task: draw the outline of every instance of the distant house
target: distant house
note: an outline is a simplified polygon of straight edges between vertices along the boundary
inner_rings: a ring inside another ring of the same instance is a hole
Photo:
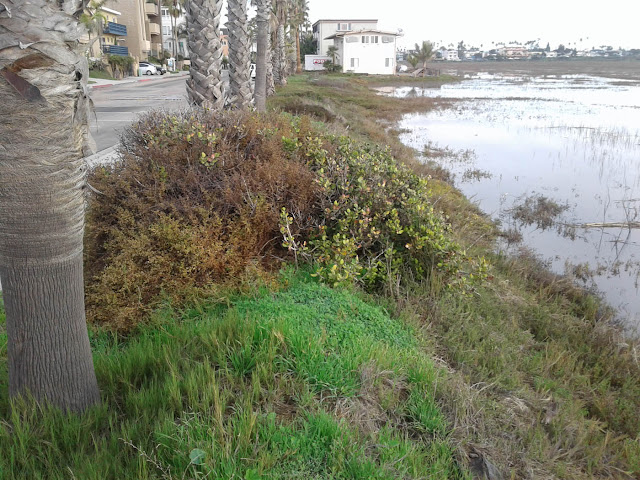
[[[450,61],[460,61],[460,59],[458,55],[458,50],[454,49],[447,49],[449,50],[445,50],[441,51],[443,60]]]
[[[349,19],[345,20],[335,19],[323,19],[313,23],[313,38],[317,46],[316,55],[326,55],[329,47],[333,45],[333,41],[326,38],[338,33],[349,32],[351,31],[369,29],[377,29],[378,20]]]
[[[508,59],[524,59],[529,58],[530,55],[528,50],[522,46],[508,46],[501,49],[501,55]]]
[[[336,63],[342,66],[345,72],[376,74],[395,74],[396,68],[396,41],[399,33],[383,31],[374,29],[365,29],[356,31],[339,31],[325,39],[331,40],[338,49]]]

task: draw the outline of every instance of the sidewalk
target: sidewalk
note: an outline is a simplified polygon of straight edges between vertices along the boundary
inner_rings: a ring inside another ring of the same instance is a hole
[[[167,73],[161,76],[159,75],[155,75],[136,77],[130,77],[120,80],[111,80],[95,78],[89,78],[89,88],[93,89],[96,88],[101,88],[130,83],[150,81],[159,81],[163,79],[182,77],[188,75],[189,71],[181,71],[175,74],[171,73]]]

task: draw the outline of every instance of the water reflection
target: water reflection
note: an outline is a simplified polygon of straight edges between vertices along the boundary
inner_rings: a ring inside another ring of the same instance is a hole
[[[480,74],[466,81],[436,89],[405,87],[384,89],[383,94],[397,97],[426,96],[459,99],[452,109],[407,115],[400,123],[402,141],[422,152],[425,161],[436,161],[451,170],[460,189],[479,203],[482,209],[501,220],[506,228],[520,228],[526,244],[548,259],[553,271],[572,274],[602,291],[611,304],[619,308],[629,326],[640,326],[640,304],[637,300],[640,268],[640,228],[630,228],[640,220],[640,87],[636,81],[575,75],[536,77]],[[524,226],[515,221],[510,212],[530,196],[542,196],[568,208],[560,215],[554,228],[541,229],[534,225]]]

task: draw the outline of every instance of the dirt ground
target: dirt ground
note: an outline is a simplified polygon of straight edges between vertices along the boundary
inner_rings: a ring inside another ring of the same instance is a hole
[[[574,59],[550,59],[530,61],[524,60],[500,61],[482,61],[446,62],[432,62],[431,67],[439,69],[444,74],[464,75],[481,72],[496,73],[507,73],[539,76],[546,75],[584,74],[589,75],[620,78],[640,81],[640,59],[596,59],[576,58]]]

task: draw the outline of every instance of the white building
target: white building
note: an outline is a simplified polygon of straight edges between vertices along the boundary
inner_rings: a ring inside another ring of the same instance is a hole
[[[359,20],[355,19],[347,20],[330,20],[325,19],[316,21],[313,25],[313,38],[317,46],[316,55],[326,55],[329,47],[333,45],[333,41],[326,38],[340,32],[348,32],[357,30],[372,29],[377,29],[378,20]]]
[[[187,39],[185,35],[180,35],[181,30],[183,30],[186,23],[186,18],[183,11],[177,18],[172,18],[169,12],[169,8],[163,6],[161,7],[162,17],[162,27],[163,49],[169,52],[173,57],[174,53],[174,44],[175,40],[173,32],[173,24],[179,33],[178,40],[175,51],[176,54],[188,58],[189,56],[187,45]]]
[[[460,61],[460,59],[458,55],[458,50],[454,49],[450,49],[442,51],[442,54],[443,60],[450,61]]]
[[[338,50],[337,54],[336,63],[342,66],[344,72],[393,75],[396,71],[396,40],[400,34],[393,32],[388,32],[372,29],[366,29],[357,31],[337,32],[326,39],[333,41]]]

